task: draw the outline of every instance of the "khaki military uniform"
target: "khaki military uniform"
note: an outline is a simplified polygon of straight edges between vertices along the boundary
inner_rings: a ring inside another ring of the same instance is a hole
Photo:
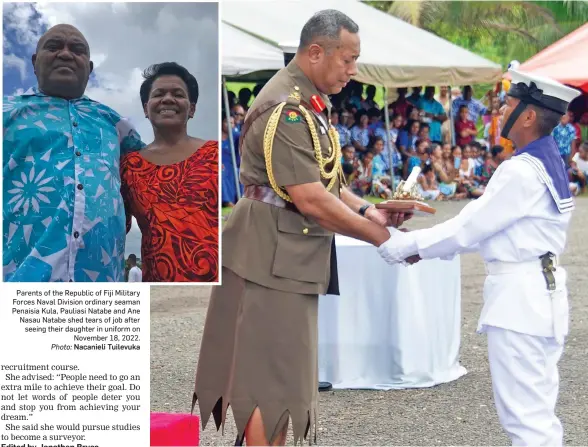
[[[243,127],[240,148],[242,161],[240,178],[245,187],[244,198],[237,203],[225,225],[222,237],[222,285],[214,288],[211,296],[198,363],[194,401],[198,401],[204,427],[212,412],[218,429],[225,421],[227,406],[231,406],[240,437],[254,409],[260,407],[267,436],[271,443],[290,416],[296,442],[301,441],[313,428],[315,441],[318,385],[318,294],[338,293],[333,233],[299,213],[289,199],[284,186],[320,182],[335,196],[339,197],[341,176],[339,137],[329,123],[330,101],[319,92],[293,61],[271,79],[256,98],[248,113]],[[326,107],[320,114],[311,104],[319,96]]]

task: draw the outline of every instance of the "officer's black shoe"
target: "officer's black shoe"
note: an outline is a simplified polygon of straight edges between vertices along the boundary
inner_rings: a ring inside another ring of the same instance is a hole
[[[319,392],[323,392],[332,390],[332,384],[328,382],[319,382]]]

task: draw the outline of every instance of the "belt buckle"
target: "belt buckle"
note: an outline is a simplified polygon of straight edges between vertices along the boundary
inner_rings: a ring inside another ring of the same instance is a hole
[[[543,276],[544,274],[549,291],[553,291],[556,289],[555,278],[552,272],[556,271],[556,266],[555,268],[553,260],[556,256],[550,252],[548,252],[540,257],[541,261]]]
[[[543,270],[545,272],[552,271],[550,272],[556,271],[556,269],[554,263],[555,255],[549,252],[545,254],[540,257]]]

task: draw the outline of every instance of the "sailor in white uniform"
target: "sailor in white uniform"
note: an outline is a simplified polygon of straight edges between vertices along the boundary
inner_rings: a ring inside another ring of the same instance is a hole
[[[580,93],[550,79],[533,76],[511,69],[512,82],[503,112],[503,137],[509,138],[517,148],[513,157],[499,165],[482,197],[468,204],[458,216],[431,228],[404,233],[391,229],[393,236],[378,248],[380,254],[389,264],[402,263],[411,256],[417,259],[450,258],[462,252],[478,251],[484,259],[488,276],[484,285],[484,306],[479,320],[478,331],[487,333],[489,359],[495,403],[501,424],[514,445],[537,446],[562,446],[563,430],[555,411],[559,387],[558,362],[562,354],[565,337],[568,333],[568,301],[565,270],[558,264],[558,257],[564,250],[574,202],[568,186],[567,174],[557,146],[550,134],[571,101]]]

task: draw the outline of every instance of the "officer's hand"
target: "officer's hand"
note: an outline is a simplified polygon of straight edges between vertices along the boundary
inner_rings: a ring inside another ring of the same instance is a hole
[[[374,206],[372,206],[367,209],[364,216],[373,222],[386,227],[392,227],[397,228],[401,226],[404,222],[412,218],[413,214],[411,213],[397,213],[382,209],[378,209]]]
[[[364,216],[369,220],[381,226],[387,227],[387,213],[382,213],[383,210],[379,210],[373,205],[366,209]]]
[[[419,255],[414,255],[409,257],[404,261],[407,263],[411,265],[412,265],[420,261],[421,259]]]

